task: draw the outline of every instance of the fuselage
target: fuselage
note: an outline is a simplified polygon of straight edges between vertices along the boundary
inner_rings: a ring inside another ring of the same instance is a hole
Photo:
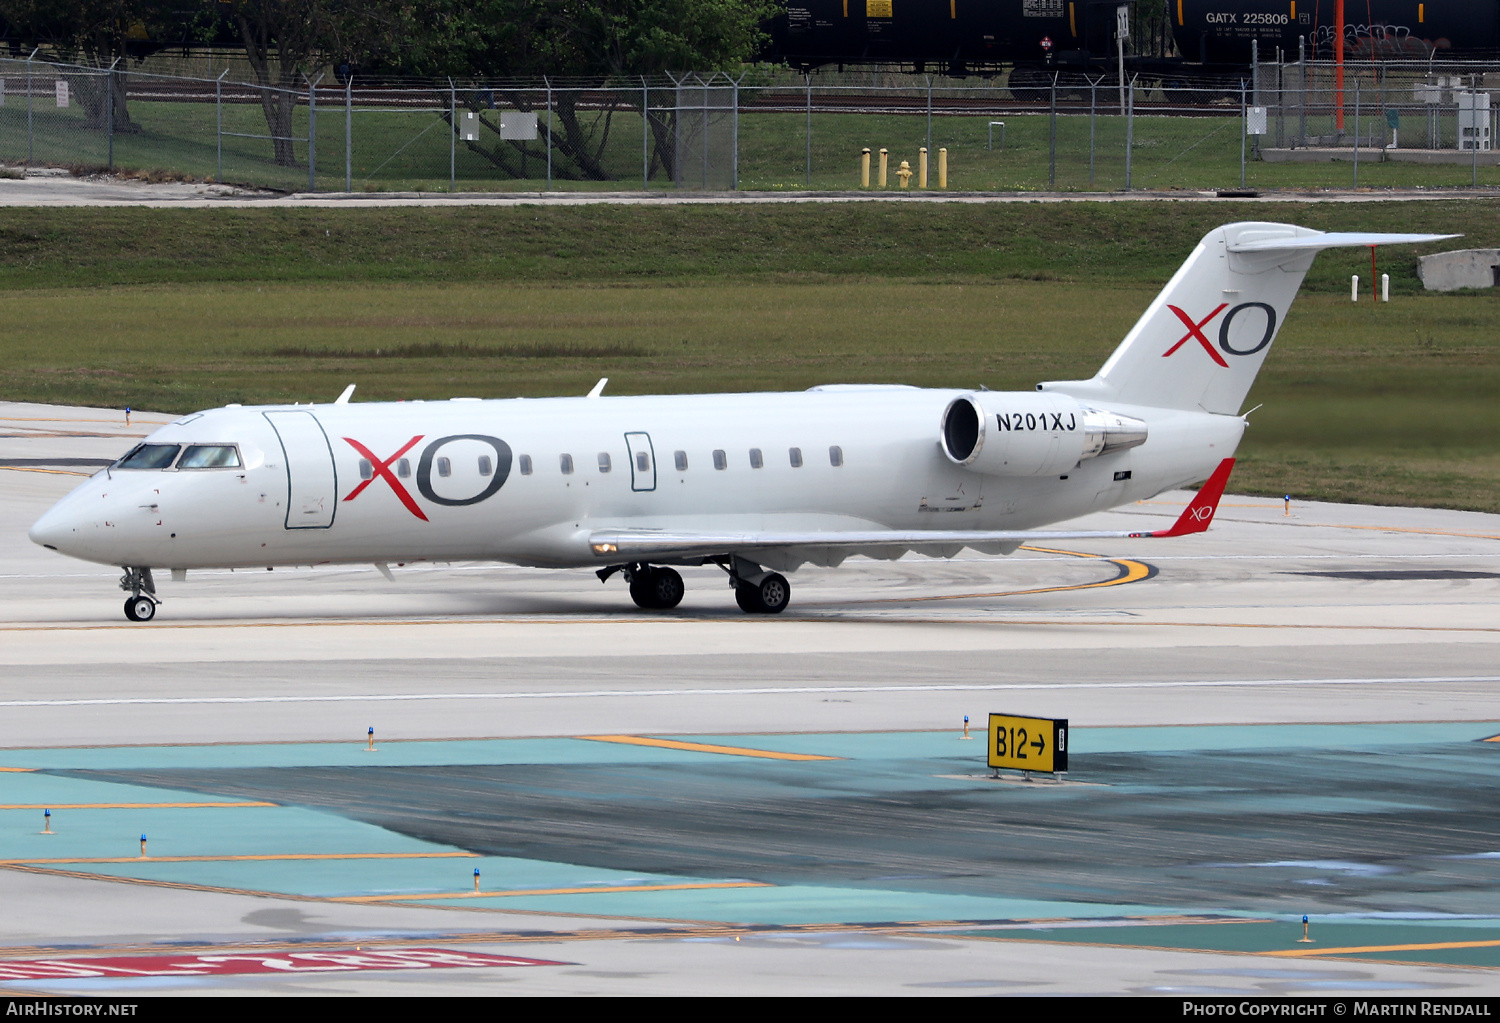
[[[100,563],[185,569],[346,563],[487,560],[551,567],[598,566],[587,537],[597,529],[798,530],[1000,530],[1033,528],[1132,501],[1206,477],[1219,461],[1234,454],[1245,424],[1239,416],[1121,405],[1107,409],[1146,421],[1150,436],[1140,446],[1081,461],[1064,472],[1042,476],[983,475],[957,464],[943,452],[940,423],[946,407],[964,391],[893,387],[834,387],[787,393],[432,401],[221,408],[185,417],[154,432],[145,444],[180,447],[160,468],[110,468],[93,476],[39,520],[30,533],[35,541],[66,554]],[[192,446],[234,449],[203,468],[186,467]]]

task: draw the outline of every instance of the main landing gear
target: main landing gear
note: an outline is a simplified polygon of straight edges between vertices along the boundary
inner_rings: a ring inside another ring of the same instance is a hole
[[[735,589],[736,602],[742,611],[751,614],[779,614],[788,606],[790,597],[790,584],[782,574],[765,571],[760,565],[736,556],[718,564],[729,573],[731,586]]]
[[[685,591],[684,583],[679,573],[671,568],[636,563],[628,565],[611,566],[596,573],[603,582],[618,571],[628,582],[630,595],[638,607],[650,610],[668,610],[677,606],[683,598]]]
[[[757,564],[736,556],[726,556],[708,559],[726,571],[738,605],[742,611],[751,614],[778,614],[785,610],[790,601],[790,584],[782,574],[767,571]],[[628,581],[630,595],[638,607],[650,610],[666,610],[676,607],[684,597],[684,585],[680,574],[672,568],[639,563],[608,566],[595,572],[603,583],[618,572]]]
[[[124,603],[124,612],[127,619],[134,622],[148,622],[153,619],[160,601],[155,595],[154,581],[149,567],[137,568],[125,566],[119,585],[121,589],[131,593]]]

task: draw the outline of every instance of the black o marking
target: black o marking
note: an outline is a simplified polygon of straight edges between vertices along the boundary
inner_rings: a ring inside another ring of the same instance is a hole
[[[1231,309],[1222,322],[1219,332],[1219,347],[1227,353],[1238,356],[1247,356],[1257,353],[1269,345],[1275,333],[1277,322],[1277,313],[1271,305],[1260,302],[1241,303]],[[1258,308],[1264,311],[1267,317],[1264,335],[1258,344],[1247,350],[1242,350],[1232,347],[1229,341],[1229,329],[1235,315],[1246,308]]]
[[[420,458],[416,476],[419,492],[428,500],[443,506],[464,506],[478,503],[497,493],[508,477],[512,463],[512,451],[507,443],[497,438],[485,435],[466,434],[442,437],[432,441],[424,448]],[[441,497],[434,492],[431,482],[431,472],[435,454],[443,445],[460,440],[473,440],[490,445],[496,453],[496,462],[494,474],[486,488],[474,497],[458,499]]]

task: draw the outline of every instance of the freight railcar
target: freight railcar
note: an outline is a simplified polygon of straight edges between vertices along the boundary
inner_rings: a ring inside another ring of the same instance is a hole
[[[1168,0],[1168,14],[1177,50],[1185,62],[1206,66],[1247,68],[1255,44],[1262,60],[1274,59],[1278,48],[1287,59],[1295,59],[1304,38],[1307,56],[1325,58],[1332,54],[1337,37],[1335,0]],[[1500,51],[1500,0],[1345,0],[1344,57],[1349,60],[1490,57]]]
[[[1115,69],[1116,9],[1126,3],[1131,9],[1131,38],[1125,61],[1130,72],[1165,81],[1228,80],[1243,76],[1257,47],[1261,60],[1297,59],[1301,40],[1309,57],[1330,57],[1336,37],[1335,0],[907,0],[788,0],[786,11],[768,25],[772,41],[765,57],[804,69],[826,66],[890,65],[960,74],[1012,68],[1011,83],[1029,89],[1060,75],[1112,76]],[[1500,56],[1500,0],[1345,0],[1345,59],[1483,58]]]

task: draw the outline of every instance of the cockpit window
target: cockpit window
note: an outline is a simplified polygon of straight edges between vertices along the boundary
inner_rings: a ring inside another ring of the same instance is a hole
[[[178,464],[178,469],[223,468],[237,468],[242,465],[238,453],[234,445],[190,445],[186,450]]]
[[[175,444],[140,444],[118,462],[115,467],[123,469],[163,469],[170,466],[182,447]]]

